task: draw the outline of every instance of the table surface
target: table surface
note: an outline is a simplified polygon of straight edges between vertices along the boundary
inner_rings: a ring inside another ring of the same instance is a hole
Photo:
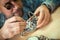
[[[20,36],[20,34],[14,37],[15,38],[8,39],[11,40],[25,40],[29,37],[34,36],[38,36],[43,35],[49,38],[60,38],[60,7],[58,8],[56,9],[58,10],[53,11],[55,12],[51,14],[51,19],[50,23],[46,26],[35,31],[36,32],[29,33],[29,34],[24,36]]]

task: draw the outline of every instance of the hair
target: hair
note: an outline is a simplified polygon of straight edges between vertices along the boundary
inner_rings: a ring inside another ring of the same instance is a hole
[[[21,7],[23,7],[22,0],[18,0],[16,3]]]

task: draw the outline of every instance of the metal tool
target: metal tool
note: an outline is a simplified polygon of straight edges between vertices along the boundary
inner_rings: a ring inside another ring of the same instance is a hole
[[[37,16],[33,15],[30,20],[29,18],[26,22],[27,23],[26,27],[22,33],[20,34],[22,35],[26,34],[24,33],[32,32],[36,30],[37,22]]]

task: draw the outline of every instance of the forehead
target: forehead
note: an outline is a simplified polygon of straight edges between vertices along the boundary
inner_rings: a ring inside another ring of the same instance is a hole
[[[0,0],[3,2],[14,1],[21,1],[19,0]]]
[[[7,2],[11,0],[1,0],[2,3],[6,3]]]
[[[3,2],[14,1],[12,0],[0,0]]]
[[[0,0],[0,6],[4,6],[5,4],[6,3],[10,1],[11,2],[13,2],[18,5],[22,7],[22,3],[21,0]]]
[[[8,2],[11,1],[9,2],[14,1],[16,1],[14,0],[2,0],[0,1],[2,4],[3,5]],[[17,1],[15,2],[20,2],[20,0],[16,0]]]
[[[1,0],[1,4],[3,5],[7,2],[11,0]]]

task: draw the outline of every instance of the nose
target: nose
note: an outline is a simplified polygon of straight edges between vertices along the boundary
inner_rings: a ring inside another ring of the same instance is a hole
[[[14,6],[13,9],[13,13],[17,11],[19,7],[16,3],[12,2],[13,6]]]

